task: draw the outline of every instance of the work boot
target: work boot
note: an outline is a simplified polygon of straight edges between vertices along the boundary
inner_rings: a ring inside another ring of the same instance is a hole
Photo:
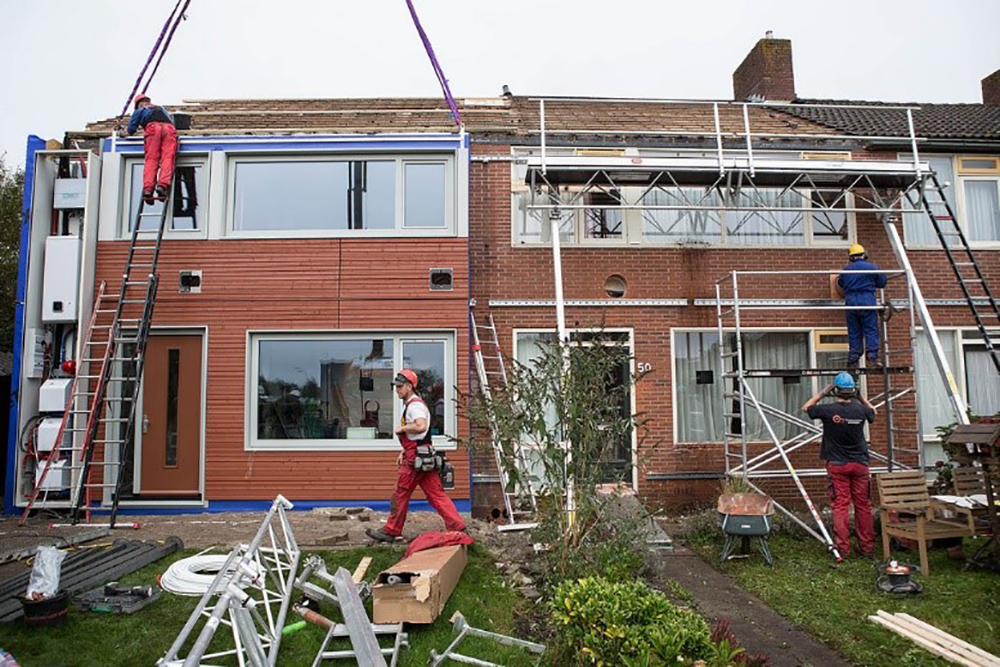
[[[156,198],[161,200],[165,200],[167,195],[168,189],[165,185],[157,185],[155,188]]]
[[[846,364],[846,368],[851,370],[859,368],[859,359],[852,359],[854,360],[849,359]]]
[[[153,191],[145,191],[145,189],[142,193],[142,197],[146,205],[150,205],[154,204],[155,200]]]
[[[389,534],[382,528],[375,529],[367,528],[366,527],[365,532],[370,538],[379,542],[386,542],[390,543],[395,541],[396,537]]]

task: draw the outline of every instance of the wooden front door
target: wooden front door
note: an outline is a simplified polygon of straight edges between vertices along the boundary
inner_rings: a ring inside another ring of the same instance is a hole
[[[142,411],[137,426],[140,433],[140,480],[138,491],[140,497],[171,496],[200,497],[200,488],[202,377],[202,335],[151,335],[147,345],[142,396]]]

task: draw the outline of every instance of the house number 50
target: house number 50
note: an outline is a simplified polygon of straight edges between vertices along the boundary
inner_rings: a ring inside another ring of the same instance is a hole
[[[649,373],[652,369],[651,363],[645,362],[641,362],[637,364],[637,369],[638,373],[642,374]]]

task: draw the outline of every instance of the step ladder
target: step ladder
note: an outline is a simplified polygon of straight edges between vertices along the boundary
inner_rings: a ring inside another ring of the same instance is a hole
[[[523,530],[536,527],[538,523],[533,520],[537,511],[537,497],[530,478],[530,469],[522,443],[518,440],[508,443],[503,442],[497,424],[491,415],[489,426],[496,466],[499,474],[508,523],[498,528],[502,531]],[[507,387],[507,376],[505,363],[502,355],[492,314],[488,315],[487,324],[478,324],[473,313],[470,309],[473,351],[480,393],[487,402],[492,398],[491,386]],[[513,479],[509,469],[512,463],[518,479]]]
[[[56,443],[35,485],[21,519],[23,525],[33,508],[66,507],[65,500],[58,503],[48,502],[50,493],[41,493],[45,478],[58,456],[66,433],[73,444],[68,448],[71,484],[69,505],[71,521],[89,520],[91,503],[96,499],[103,502],[106,488],[111,490],[110,526],[114,527],[127,468],[132,456],[145,350],[150,330],[158,284],[157,267],[166,223],[173,199],[171,187],[160,211],[146,211],[146,202],[142,198],[133,222],[128,253],[117,296],[108,293],[107,285],[102,282],[78,357],[78,365]],[[141,230],[142,222],[148,218],[158,219],[154,230]],[[110,456],[117,449],[117,457]]]
[[[1000,352],[994,345],[986,328],[987,325],[1000,326],[1000,308],[990,289],[980,266],[976,259],[955,213],[945,196],[944,189],[936,174],[931,172],[919,191],[919,199],[915,201],[916,196],[908,192],[906,196],[912,208],[917,209],[922,208],[927,214],[958,282],[988,352],[996,369],[1000,373]],[[934,213],[934,206],[942,206],[946,209],[944,214]],[[938,201],[931,202],[928,196],[929,192],[936,195]]]

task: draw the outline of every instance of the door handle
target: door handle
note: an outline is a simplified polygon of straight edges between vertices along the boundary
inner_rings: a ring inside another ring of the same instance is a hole
[[[142,423],[142,432],[143,434],[147,433],[149,426],[149,420],[148,415],[144,414],[143,416]]]

